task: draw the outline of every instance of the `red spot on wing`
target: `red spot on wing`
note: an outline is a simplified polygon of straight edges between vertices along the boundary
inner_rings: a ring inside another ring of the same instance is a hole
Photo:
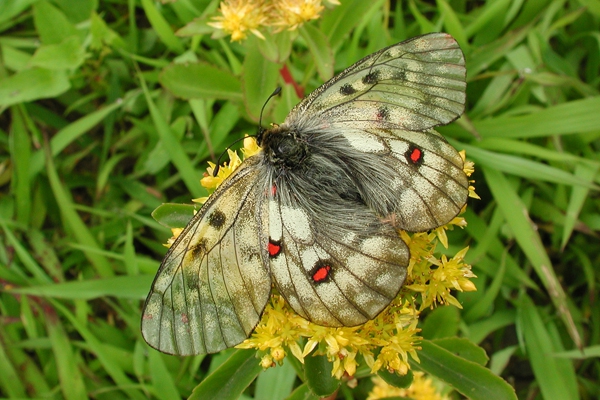
[[[410,160],[414,163],[416,164],[421,161],[423,154],[422,150],[418,148],[413,148],[409,156]]]
[[[279,242],[270,240],[268,244],[268,250],[270,257],[274,257],[278,255],[281,251],[281,245]]]
[[[331,266],[329,265],[324,265],[316,269],[312,276],[314,282],[317,283],[324,281],[328,277],[331,270]]]
[[[271,196],[274,197],[275,197],[276,193],[277,193],[277,189],[276,185],[273,184],[271,188]]]

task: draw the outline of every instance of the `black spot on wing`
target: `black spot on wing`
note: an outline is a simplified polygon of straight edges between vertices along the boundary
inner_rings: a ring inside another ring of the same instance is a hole
[[[348,84],[344,84],[344,85],[340,87],[340,93],[343,95],[351,95],[357,92],[357,91],[352,85]]]
[[[367,85],[373,85],[377,83],[380,79],[380,74],[379,70],[373,70],[362,78],[362,82]]]
[[[216,229],[220,229],[224,224],[226,220],[226,216],[223,212],[219,210],[216,210],[209,216],[208,221],[210,226]]]

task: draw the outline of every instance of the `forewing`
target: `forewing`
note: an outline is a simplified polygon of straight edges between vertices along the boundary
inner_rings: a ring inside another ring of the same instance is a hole
[[[314,91],[293,109],[283,125],[305,129],[351,125],[357,128],[366,128],[375,126],[413,131],[423,131],[439,125],[447,124],[460,116],[464,110],[465,101],[466,75],[464,56],[456,41],[449,35],[444,33],[434,33],[413,38],[381,50],[357,62]]]
[[[145,304],[142,321],[142,335],[149,345],[165,353],[187,355],[213,353],[238,344],[248,337],[258,322],[270,294],[271,282],[268,266],[262,262],[261,249],[266,249],[266,233],[261,225],[261,217],[265,216],[267,202],[262,201],[264,193],[260,191],[261,171],[258,167],[259,157],[255,156],[245,161],[214,193],[180,235],[168,252],[157,274]]]
[[[338,211],[333,214],[320,213],[323,207],[318,206],[303,208],[298,205],[285,205],[276,200],[270,201],[270,266],[276,286],[293,309],[300,315],[317,324],[325,326],[356,326],[376,317],[396,296],[406,277],[406,269],[409,259],[409,249],[390,226],[382,224],[367,207],[355,205],[349,208],[341,201],[331,198],[327,208]],[[361,226],[365,233],[345,225],[355,224]]]

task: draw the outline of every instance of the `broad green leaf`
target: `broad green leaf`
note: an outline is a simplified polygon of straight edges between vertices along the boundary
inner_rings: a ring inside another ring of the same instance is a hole
[[[70,37],[79,34],[75,27],[67,18],[63,12],[47,1],[38,1],[33,8],[33,13],[36,30],[40,37],[42,43],[46,45],[54,44],[58,44]]]
[[[193,391],[188,400],[220,400],[237,399],[254,380],[262,370],[259,360],[256,356],[256,351],[250,350],[237,350],[230,358],[200,383]]]
[[[460,319],[459,311],[456,307],[450,306],[444,306],[442,307],[438,307],[431,311],[424,320],[422,331],[422,336],[427,339],[431,340],[444,337],[455,336],[458,331]]]
[[[80,39],[76,36],[71,36],[60,43],[47,45],[41,47],[37,50],[29,61],[30,66],[45,68],[51,70],[74,69],[83,64],[86,54]]]
[[[21,0],[19,1],[0,1],[0,24],[2,24],[6,21],[8,21],[19,14],[20,14],[33,4],[39,1],[37,0]]]
[[[43,68],[33,68],[20,71],[13,75],[0,79],[0,107],[6,107],[14,104],[46,98],[56,97],[67,91],[71,86],[65,70],[51,70]]]
[[[241,84],[238,78],[227,72],[205,63],[193,63],[188,64],[172,64],[164,68],[159,78],[161,84],[175,96],[186,99],[197,98],[205,98],[228,99],[237,101],[242,100]]]
[[[291,395],[286,398],[286,400],[318,400],[322,398],[314,394],[313,394],[309,387],[306,383],[303,383],[294,390]]]
[[[413,380],[413,372],[409,369],[406,375],[399,375],[395,373],[392,373],[384,369],[380,369],[376,374],[383,379],[388,384],[398,388],[407,388],[412,384]]]
[[[316,395],[322,397],[326,397],[332,395],[338,388],[340,384],[339,380],[332,376],[333,365],[328,360],[326,355],[315,355],[311,354],[304,358],[305,372],[307,383],[312,392]]]
[[[455,355],[449,351],[428,340],[423,340],[421,343],[422,350],[418,352],[420,363],[410,360],[413,369],[421,370],[435,376],[445,382],[470,399],[475,400],[502,400],[517,399],[514,389],[506,382],[501,378],[493,374],[489,369],[485,368],[478,364],[464,359]]]
[[[464,359],[474,362],[482,366],[486,366],[489,358],[483,349],[466,338],[452,337],[447,337],[433,340],[432,342],[441,347]]]

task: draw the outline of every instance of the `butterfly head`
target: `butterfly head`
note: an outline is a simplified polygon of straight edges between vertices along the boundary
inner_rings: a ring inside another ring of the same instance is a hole
[[[298,134],[295,130],[291,130],[280,126],[275,126],[274,128],[262,131],[259,144],[264,150],[267,161],[272,165],[285,168],[294,169],[300,166],[306,158],[308,154],[308,146],[305,140],[300,139]]]

